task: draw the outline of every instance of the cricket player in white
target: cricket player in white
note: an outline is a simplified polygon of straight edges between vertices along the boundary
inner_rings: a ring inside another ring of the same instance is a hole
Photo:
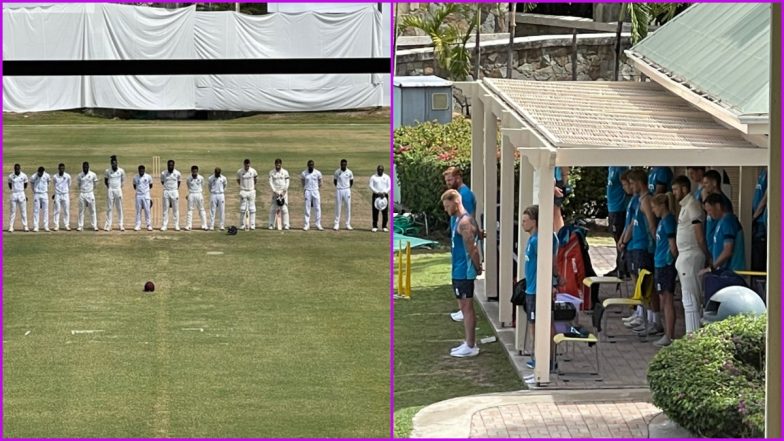
[[[258,173],[250,165],[250,159],[245,159],[243,163],[243,168],[239,169],[237,173],[237,182],[240,186],[240,229],[248,229],[245,217],[246,213],[249,213],[249,229],[255,230],[256,212],[255,198],[256,196],[255,186],[257,182]]]
[[[347,230],[352,230],[351,223],[351,189],[353,185],[354,178],[351,170],[347,168],[347,160],[343,158],[340,162],[340,168],[335,171],[333,178],[333,182],[336,187],[336,197],[335,220],[333,228],[335,231],[339,230],[339,225],[341,214],[341,209],[345,203],[346,209],[346,219],[345,224]]]
[[[79,201],[79,208],[77,226],[77,231],[82,231],[84,218],[84,209],[88,206],[91,210],[91,225],[94,230],[98,232],[96,210],[94,192],[95,185],[97,185],[98,179],[96,174],[89,170],[89,162],[84,162],[82,166],[83,170],[77,177],[77,188],[80,192]]]
[[[272,198],[269,216],[269,225],[268,227],[271,231],[274,227],[275,219],[277,210],[281,209],[283,228],[287,230],[290,228],[290,220],[289,216],[287,192],[290,184],[290,177],[288,171],[282,168],[282,159],[276,159],[274,163],[274,169],[269,172],[269,184],[272,191]],[[277,199],[280,195],[284,198],[284,202],[283,206],[277,206]]]
[[[134,176],[133,185],[136,192],[136,214],[134,231],[139,231],[141,228],[141,221],[142,211],[144,211],[146,220],[147,230],[152,232],[151,213],[151,190],[153,186],[153,180],[152,176],[146,173],[146,169],[144,165],[140,165],[138,168],[138,175]]]
[[[49,228],[48,195],[49,184],[51,180],[50,174],[46,173],[44,167],[39,167],[35,175],[34,173],[30,179],[30,183],[33,189],[34,194],[33,205],[33,232],[39,232],[39,215],[42,208],[43,210],[43,222],[45,231],[50,232]]]
[[[54,197],[54,211],[53,215],[54,231],[58,231],[60,224],[59,220],[61,212],[63,213],[63,222],[66,230],[70,232],[70,192],[71,178],[69,174],[65,172],[65,165],[61,162],[58,166],[58,172],[53,177],[54,188],[55,192]]]
[[[21,210],[21,220],[24,231],[29,231],[27,224],[26,197],[24,191],[27,187],[29,182],[27,175],[21,172],[20,164],[14,164],[14,171],[8,176],[8,185],[12,193],[11,198],[10,219],[8,232],[14,232],[14,227],[13,229],[17,210]]]
[[[369,181],[369,186],[372,192],[372,199],[371,203],[372,209],[372,232],[378,232],[378,219],[379,211],[374,204],[377,198],[386,198],[388,203],[389,201],[388,197],[391,190],[391,180],[389,175],[385,174],[383,165],[377,165],[377,173],[372,176]],[[382,227],[384,232],[388,232],[388,218],[389,206],[380,212],[382,216]]]
[[[319,231],[323,230],[321,223],[321,218],[320,195],[319,191],[322,185],[322,176],[321,172],[315,169],[313,160],[309,160],[307,164],[307,169],[301,173],[301,181],[304,188],[305,206],[304,225],[303,230],[308,231],[310,224],[310,216],[311,206],[313,206],[315,213],[316,226]]]
[[[122,186],[124,183],[126,175],[124,170],[118,167],[116,156],[111,155],[111,167],[106,169],[104,181],[107,188],[107,205],[106,218],[104,230],[111,231],[114,206],[117,205],[118,219],[118,224],[120,231],[124,231],[123,206],[123,201]]]
[[[161,173],[161,182],[163,185],[163,223],[160,231],[166,231],[168,227],[169,206],[171,206],[174,215],[175,231],[179,231],[179,208],[178,204],[179,194],[179,189],[181,182],[181,173],[174,168],[175,162],[172,160],[167,160],[167,169]]]
[[[188,209],[186,219],[185,231],[190,231],[192,227],[192,215],[194,209],[198,209],[200,214],[202,229],[206,231],[208,228],[204,203],[203,190],[204,178],[198,174],[199,168],[195,165],[191,167],[191,175],[187,178],[188,194],[186,197]]]
[[[214,175],[211,175],[208,181],[208,185],[210,193],[210,231],[214,230],[217,210],[220,217],[220,222],[219,227],[221,231],[224,230],[225,216],[225,191],[227,184],[227,178],[221,175],[221,169],[217,166],[214,171]]]
[[[702,289],[699,273],[705,266],[707,251],[704,231],[705,215],[699,203],[691,192],[691,182],[686,176],[677,176],[672,183],[672,191],[681,208],[679,214],[676,235],[676,246],[679,253],[674,264],[681,283],[682,301],[684,308],[684,317],[686,333],[690,334],[700,328]]]

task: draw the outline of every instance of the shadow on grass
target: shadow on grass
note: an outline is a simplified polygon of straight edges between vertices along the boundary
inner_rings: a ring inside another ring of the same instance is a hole
[[[456,310],[457,305],[449,284],[449,255],[441,254],[413,262],[412,300],[398,300],[395,304],[395,408],[399,409],[430,404],[451,398],[477,394],[524,389],[499,342],[480,345],[480,353],[477,357],[462,359],[453,358],[448,354],[451,348],[460,344],[464,337],[463,323],[452,322],[448,314]],[[492,329],[483,313],[477,312],[477,339],[493,335]]]

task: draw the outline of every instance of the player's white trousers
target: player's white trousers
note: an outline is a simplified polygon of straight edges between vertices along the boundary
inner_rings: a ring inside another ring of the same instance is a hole
[[[28,228],[27,220],[26,199],[25,193],[21,192],[16,192],[12,194],[11,198],[10,217],[9,228],[13,228],[16,216],[17,210],[21,211],[21,220],[23,228]]]
[[[240,194],[240,228],[244,228],[246,225],[246,220],[245,216],[248,212],[250,220],[250,226],[255,228],[256,214],[256,207],[255,203],[256,191],[254,190],[246,191],[241,189]]]
[[[77,225],[79,229],[83,228],[84,220],[84,212],[85,208],[89,208],[91,215],[91,226],[93,229],[97,228],[97,219],[94,193],[90,192],[88,193],[80,193],[79,200],[79,205]]]
[[[55,193],[53,212],[53,221],[55,229],[59,228],[60,224],[60,214],[63,213],[63,224],[65,228],[69,228],[70,216],[70,195],[67,193]]]
[[[124,225],[123,202],[122,189],[117,188],[117,189],[108,188],[107,191],[107,205],[105,227],[106,230],[111,229],[113,216],[113,212],[116,205],[117,208],[118,220],[118,226],[123,229]]]
[[[311,206],[313,206],[315,218],[315,222],[317,226],[321,226],[321,216],[320,195],[319,191],[315,190],[305,190],[305,202],[304,225],[305,227],[309,227],[310,223]]]
[[[192,227],[192,218],[193,210],[195,209],[199,210],[202,228],[205,228],[207,225],[207,221],[203,195],[200,193],[189,193],[187,203],[188,209],[186,219],[186,228],[189,229]]]
[[[43,210],[43,224],[45,229],[48,229],[49,225],[49,221],[48,219],[49,215],[48,206],[49,208],[48,198],[48,194],[44,193],[35,193],[33,201],[33,228],[38,230],[39,226],[39,216]]]
[[[211,194],[210,203],[210,228],[214,230],[216,218],[216,211],[220,218],[219,228],[224,229],[225,217],[225,194]]]
[[[346,218],[345,222],[347,226],[351,224],[351,188],[347,189],[338,189],[336,193],[335,223],[334,221],[335,226],[339,225],[340,220],[342,207],[345,205]]]
[[[678,255],[675,265],[680,280],[682,292],[682,301],[684,308],[684,313],[686,332],[691,333],[699,329],[700,325],[702,289],[698,272],[704,268],[705,262],[705,256],[700,250],[695,251],[688,251]]]
[[[284,206],[278,206],[277,204],[275,195],[273,194],[271,199],[271,203],[269,215],[269,226],[273,227],[275,223],[275,219],[278,209],[280,209],[282,216],[282,223],[285,228],[290,228],[290,222],[288,206],[288,200],[287,195],[284,195]]]
[[[149,195],[144,196],[137,196],[135,206],[136,210],[135,225],[136,228],[140,228],[142,219],[142,212],[144,212],[147,227],[152,227],[151,216],[151,199]]]
[[[165,190],[163,194],[163,216],[162,229],[166,229],[168,227],[169,215],[169,211],[170,205],[173,212],[174,218],[174,223],[176,228],[179,228],[179,206],[178,204],[179,194],[178,190]]]

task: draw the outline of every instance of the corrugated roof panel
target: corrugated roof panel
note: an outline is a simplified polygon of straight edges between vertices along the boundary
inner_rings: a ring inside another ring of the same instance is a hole
[[[675,80],[689,85],[696,91],[739,114],[765,114],[769,113],[770,19],[770,4],[748,3],[704,3],[693,5],[633,47],[630,51],[664,70]]]

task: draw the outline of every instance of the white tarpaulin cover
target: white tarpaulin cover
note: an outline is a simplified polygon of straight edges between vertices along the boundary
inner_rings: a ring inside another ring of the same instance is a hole
[[[7,60],[183,59],[254,58],[360,58],[383,56],[382,44],[384,28],[380,12],[370,8],[355,12],[334,14],[306,13],[251,16],[229,12],[196,12],[194,6],[171,11],[163,9],[109,4],[53,4],[42,6],[3,10],[3,57]],[[3,77],[3,111],[21,112],[93,107],[146,110],[170,110],[309,111],[347,109],[385,105],[381,75],[329,75],[118,76],[34,77]]]

